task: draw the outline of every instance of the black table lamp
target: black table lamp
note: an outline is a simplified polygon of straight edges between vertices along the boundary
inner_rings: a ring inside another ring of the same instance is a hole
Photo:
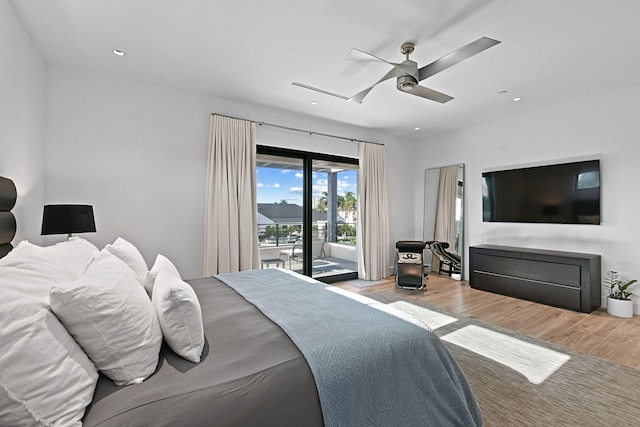
[[[41,235],[60,234],[68,234],[69,239],[73,233],[96,232],[93,210],[93,206],[89,205],[80,205],[63,204],[59,205],[44,205]]]

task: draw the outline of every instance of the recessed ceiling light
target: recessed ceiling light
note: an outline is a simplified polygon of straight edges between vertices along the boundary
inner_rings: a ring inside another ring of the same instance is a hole
[[[113,52],[112,53],[117,56],[121,56],[119,57],[125,56],[125,52],[121,50],[115,49],[111,51]]]
[[[420,130],[420,127],[415,127],[414,130],[416,131]]]
[[[318,101],[311,101],[310,104],[313,105],[317,105],[318,103]]]
[[[514,100],[512,101],[517,102],[522,100],[522,98],[520,97],[516,97],[512,99]]]

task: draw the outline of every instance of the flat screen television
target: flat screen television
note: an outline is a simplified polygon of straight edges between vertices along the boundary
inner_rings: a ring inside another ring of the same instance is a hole
[[[599,160],[590,160],[577,162],[485,172],[482,174],[483,184],[483,222],[550,223],[575,224],[600,224],[600,167]]]

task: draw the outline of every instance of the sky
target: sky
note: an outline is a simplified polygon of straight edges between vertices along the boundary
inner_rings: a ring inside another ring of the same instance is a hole
[[[288,203],[302,205],[303,175],[301,170],[293,170],[262,167],[257,167],[257,195],[258,203],[274,203],[285,199]],[[349,170],[338,173],[337,189],[340,196],[350,191],[357,196],[357,170]],[[322,197],[322,192],[327,192],[327,173],[313,172],[313,198],[316,199]]]

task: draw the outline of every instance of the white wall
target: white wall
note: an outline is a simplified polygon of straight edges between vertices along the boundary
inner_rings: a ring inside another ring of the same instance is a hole
[[[16,185],[18,197],[13,213],[19,219],[14,244],[25,239],[41,244],[40,230],[44,190],[43,169],[45,74],[45,64],[32,41],[17,18],[11,4],[3,0],[0,4],[0,40],[2,40],[0,51],[0,176],[11,178]]]
[[[204,185],[209,117],[206,98],[88,73],[48,66],[47,73],[45,178],[46,184],[45,203],[86,203],[94,206],[97,233],[82,235],[100,247],[120,236],[132,242],[140,249],[150,266],[159,252],[174,260],[186,279],[202,272]]]
[[[640,121],[637,116],[640,99],[640,86],[603,94],[477,126],[440,136],[416,146],[424,161],[415,172],[417,177],[423,176],[424,169],[459,162],[466,165],[465,208],[465,256],[468,246],[484,243],[601,254],[603,275],[610,269],[618,271],[623,277],[640,278],[640,227],[638,221],[640,209],[640,199],[637,188],[640,183],[640,169],[637,165],[640,155]],[[582,225],[487,223],[482,222],[481,173],[487,169],[556,162],[584,158],[600,158],[601,165],[602,222],[600,226]],[[416,201],[422,202],[422,188],[416,187]]]
[[[162,253],[174,261],[185,278],[199,277],[202,273],[206,159],[208,145],[210,113],[216,113],[376,142],[383,142],[387,145],[388,168],[401,167],[389,177],[390,201],[393,207],[391,214],[391,242],[413,234],[413,189],[404,183],[411,178],[412,170],[403,166],[412,158],[400,142],[361,128],[341,125],[252,105],[247,105],[57,66],[47,66],[46,129],[46,154],[45,159],[46,203],[84,203],[94,205],[97,233],[82,235],[100,247],[121,235],[139,247],[148,264],[152,264],[157,253]],[[357,157],[358,145],[352,142],[307,135],[263,126],[258,129],[258,143],[269,145]]]

